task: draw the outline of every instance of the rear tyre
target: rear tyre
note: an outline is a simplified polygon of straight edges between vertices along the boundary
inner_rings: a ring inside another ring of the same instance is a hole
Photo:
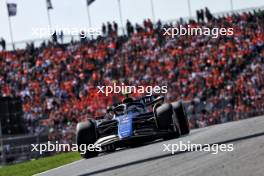
[[[172,118],[173,112],[171,104],[166,104],[168,103],[161,105],[160,106],[156,108],[154,106],[155,117],[156,115],[156,121],[157,127],[161,130],[168,130],[172,123]]]
[[[182,102],[178,101],[180,102],[176,102],[172,103],[173,110],[175,114],[177,117],[179,123],[181,134],[184,135],[189,134],[190,131],[188,118],[184,107],[182,103]]]
[[[83,150],[85,144],[87,148],[89,144],[93,144],[95,143],[97,139],[96,134],[96,126],[94,121],[90,120],[89,120],[85,122],[81,122],[77,124],[77,130],[76,139],[79,151],[81,156],[86,159],[89,158],[94,157],[98,155],[98,151],[88,151],[88,150],[83,153]]]
[[[173,108],[171,104],[166,104],[168,103],[161,105],[160,106],[156,108],[154,106],[154,110],[156,118],[156,122],[158,129],[163,130],[168,130],[169,133],[162,138],[166,140],[167,140],[179,137],[180,136],[180,132],[177,118],[176,117],[174,111],[173,113]]]

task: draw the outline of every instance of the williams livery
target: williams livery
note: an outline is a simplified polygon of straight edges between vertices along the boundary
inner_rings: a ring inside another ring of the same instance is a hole
[[[101,151],[93,150],[88,150],[84,153],[80,155],[85,158],[88,158],[96,156],[101,152],[111,152],[118,148],[140,145],[148,141],[159,139],[170,139],[180,137],[178,136],[189,134],[189,125],[188,120],[182,101],[170,103],[164,103],[164,97],[162,96],[153,95],[134,100],[131,98],[127,98],[120,103],[114,105],[107,109],[107,113],[99,120],[88,119],[88,121],[78,123],[76,133],[77,144],[80,148],[81,145],[88,145],[92,144],[95,146],[101,146]]]

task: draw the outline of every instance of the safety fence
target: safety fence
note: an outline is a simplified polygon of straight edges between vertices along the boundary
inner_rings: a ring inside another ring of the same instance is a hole
[[[48,152],[44,152],[41,156],[40,153],[36,151],[32,151],[32,144],[47,143],[48,141],[48,136],[46,135],[24,135],[22,136],[12,136],[4,137],[1,139],[0,154],[0,164],[2,165],[14,163],[19,163],[34,158],[38,158],[43,156],[47,156],[52,154],[54,153]]]

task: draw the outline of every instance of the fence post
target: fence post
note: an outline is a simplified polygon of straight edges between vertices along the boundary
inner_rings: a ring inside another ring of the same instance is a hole
[[[1,154],[1,160],[2,164],[5,164],[6,161],[4,148],[3,139],[2,130],[1,123],[1,119],[0,122],[0,144],[2,156]]]

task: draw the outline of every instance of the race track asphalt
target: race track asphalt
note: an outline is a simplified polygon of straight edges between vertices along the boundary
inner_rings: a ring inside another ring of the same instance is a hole
[[[167,141],[159,141],[140,147],[121,150],[116,152],[102,155],[98,157],[86,160],[82,160],[57,168],[38,174],[38,176],[87,176],[91,175],[110,176],[264,176],[264,116],[212,126],[191,131],[190,135]],[[164,152],[164,144],[179,144],[180,141],[185,144],[189,141],[194,144],[234,144],[234,150],[230,152],[219,152],[218,154],[214,154],[204,151],[189,151],[177,152],[173,155],[169,152]]]

